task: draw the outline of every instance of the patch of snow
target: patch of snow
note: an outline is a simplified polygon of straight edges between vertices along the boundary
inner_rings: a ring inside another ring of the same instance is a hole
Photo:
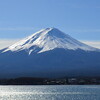
[[[42,49],[41,50],[37,52],[40,53],[47,51],[52,50],[56,48],[70,49],[72,50],[81,49],[87,51],[94,51],[99,49],[97,49],[92,47],[78,41],[66,34],[55,28],[45,28],[47,29],[43,29],[39,31],[24,39],[18,42],[13,45],[8,47],[7,49],[2,52],[5,52],[11,50],[12,52],[15,51],[17,52],[23,50],[27,50],[29,54],[30,55],[36,48],[34,47],[38,47]],[[32,47],[34,48],[31,48]]]

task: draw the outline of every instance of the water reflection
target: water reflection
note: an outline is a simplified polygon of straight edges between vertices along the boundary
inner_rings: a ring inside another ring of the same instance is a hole
[[[64,86],[58,85],[60,86],[53,85],[55,86],[0,86],[0,100],[100,100],[100,88],[99,84],[98,86],[94,85],[96,86],[86,86],[88,85],[80,86],[82,85],[78,86],[74,86],[72,85],[68,86],[68,85],[66,86],[62,85]]]

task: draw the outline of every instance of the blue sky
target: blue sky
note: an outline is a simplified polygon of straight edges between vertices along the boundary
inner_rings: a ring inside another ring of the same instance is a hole
[[[79,40],[87,41],[87,43],[89,43],[88,41],[100,41],[100,0],[0,0],[0,40],[4,39],[3,42],[6,38],[6,40],[16,40],[27,36],[43,28],[50,27],[55,27],[70,35],[75,38]],[[1,40],[2,45],[5,45]]]

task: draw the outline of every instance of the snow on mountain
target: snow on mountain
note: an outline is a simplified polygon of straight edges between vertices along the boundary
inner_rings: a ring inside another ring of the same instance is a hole
[[[52,50],[56,48],[62,48],[67,50],[69,49],[74,50],[81,49],[87,51],[94,51],[99,49],[97,49],[82,43],[78,41],[66,34],[55,28],[45,28],[47,29],[43,29],[39,31],[24,39],[18,42],[13,45],[9,46],[8,48],[3,51],[3,52],[10,51],[8,50],[18,52],[22,50],[24,50],[28,52],[28,54],[30,54],[35,50],[36,50],[37,47],[41,49],[36,53],[41,53],[47,51]]]

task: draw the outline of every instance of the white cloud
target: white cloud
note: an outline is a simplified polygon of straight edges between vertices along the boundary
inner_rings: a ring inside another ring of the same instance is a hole
[[[88,41],[82,40],[84,41],[80,41],[82,42],[93,47],[99,48],[100,50],[100,41]]]
[[[11,45],[18,41],[20,39],[0,39],[0,49],[2,49]]]
[[[78,33],[76,32],[81,33],[90,33],[88,34],[92,33],[96,33],[94,32],[100,33],[100,29],[75,29],[71,30],[67,30],[73,32],[74,32]]]

